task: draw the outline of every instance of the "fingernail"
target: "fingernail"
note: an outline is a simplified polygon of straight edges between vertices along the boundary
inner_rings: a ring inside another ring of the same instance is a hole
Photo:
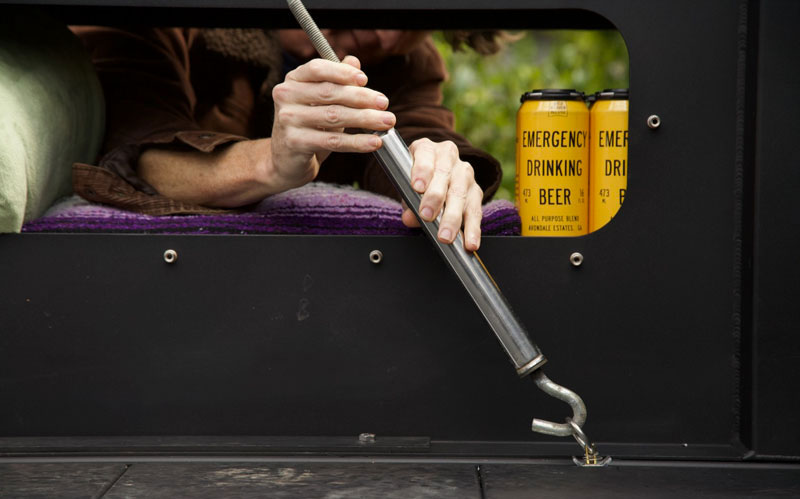
[[[387,125],[394,125],[395,121],[395,116],[391,113],[387,113],[384,115],[383,122]]]
[[[445,228],[440,231],[439,235],[440,239],[447,241],[450,241],[452,236],[452,232],[448,229]]]
[[[421,179],[417,179],[414,184],[414,189],[419,192],[423,192],[425,187],[424,183]]]
[[[473,235],[472,234],[469,238],[468,242],[471,247],[477,249],[478,247],[478,240],[477,236]]]
[[[377,136],[374,136],[369,139],[369,144],[373,147],[378,147],[381,145],[381,141],[380,140]]]
[[[389,102],[387,97],[383,95],[381,95],[376,98],[376,104],[379,109],[384,109],[388,106]]]
[[[356,82],[362,86],[367,84],[368,79],[365,73],[361,72],[356,75]]]
[[[433,217],[433,210],[429,207],[423,207],[421,211],[422,218],[426,220],[431,220]]]

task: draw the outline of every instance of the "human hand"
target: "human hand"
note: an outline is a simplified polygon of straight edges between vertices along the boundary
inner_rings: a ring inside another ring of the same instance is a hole
[[[481,206],[483,191],[475,181],[473,167],[468,163],[460,160],[457,146],[451,141],[435,143],[427,139],[419,139],[411,144],[409,148],[414,161],[411,173],[411,185],[418,192],[423,194],[419,209],[420,215],[424,221],[433,221],[444,208],[439,227],[438,238],[442,243],[452,243],[463,223],[464,227],[464,247],[469,251],[476,251],[480,246],[482,210]],[[410,227],[419,226],[419,222],[409,208],[405,205],[402,217],[404,224]]]
[[[285,181],[288,188],[302,185],[314,179],[318,173],[320,165],[331,152],[373,152],[381,147],[381,139],[369,133],[347,134],[342,131],[347,128],[383,131],[392,128],[396,120],[394,114],[386,111],[388,100],[382,93],[366,88],[367,77],[360,69],[360,60],[350,55],[340,63],[319,59],[312,60],[288,73],[284,82],[275,86],[272,93],[275,107],[274,120],[271,142],[272,165],[278,177]]]

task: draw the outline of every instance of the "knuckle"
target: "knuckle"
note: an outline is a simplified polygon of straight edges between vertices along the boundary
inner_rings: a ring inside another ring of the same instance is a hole
[[[276,114],[276,119],[280,124],[285,124],[290,122],[294,115],[290,109],[286,107],[281,107]]]
[[[419,148],[424,148],[429,146],[434,143],[427,138],[422,138],[416,140],[411,144],[410,149],[415,150]]]
[[[480,206],[478,205],[473,205],[467,209],[467,215],[472,219],[476,221],[479,221],[482,217],[482,210]]]
[[[318,93],[319,97],[323,102],[327,102],[332,101],[336,93],[336,85],[330,82],[325,82],[320,84]]]
[[[459,153],[458,148],[454,142],[448,140],[442,143],[441,142],[441,146],[448,156],[454,157],[458,157]]]
[[[466,199],[467,193],[467,188],[465,185],[458,183],[451,185],[448,193],[448,197],[453,199],[462,200]]]
[[[340,122],[341,116],[341,109],[337,106],[328,106],[325,110],[325,120],[327,124],[332,125],[336,125]]]
[[[299,149],[302,144],[302,136],[294,129],[290,129],[285,132],[284,137],[284,142],[287,147],[291,149]]]
[[[425,160],[422,160],[415,163],[414,168],[414,173],[418,174],[422,176],[430,176],[430,175],[434,168],[433,164],[429,161]]]
[[[333,150],[337,150],[341,147],[343,142],[342,137],[338,134],[328,134],[324,139],[325,148]]]
[[[445,161],[437,161],[435,167],[435,172],[440,174],[449,175],[452,170],[452,163]]]
[[[312,71],[313,73],[317,73],[321,72],[324,68],[324,62],[320,59],[313,59],[307,63],[308,65],[308,69]]]
[[[274,102],[284,102],[289,93],[289,89],[285,83],[281,83],[274,86],[272,92],[272,97]]]
[[[438,186],[431,186],[425,195],[432,204],[438,207],[442,205],[444,200],[445,194],[444,190]]]
[[[474,183],[475,179],[475,173],[473,168],[470,163],[466,162],[461,162],[461,168],[465,176],[469,183]]]

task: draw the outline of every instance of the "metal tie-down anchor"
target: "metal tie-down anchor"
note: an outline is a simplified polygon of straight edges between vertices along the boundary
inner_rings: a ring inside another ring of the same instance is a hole
[[[407,146],[393,127],[386,132],[376,133],[382,139],[382,147],[373,153],[404,200],[420,222],[422,229],[457,276],[493,330],[521,377],[530,375],[538,387],[548,394],[570,404],[574,414],[562,424],[536,419],[532,421],[532,431],[557,436],[573,436],[582,447],[585,455],[583,462],[574,457],[576,464],[594,466],[607,464],[611,458],[599,459],[595,446],[588,439],[582,429],[587,417],[586,407],[581,398],[572,391],[554,383],[539,369],[547,360],[530,338],[476,252],[469,252],[464,249],[463,232],[459,233],[452,244],[441,243],[437,237],[440,217],[431,222],[423,221],[418,210],[422,196],[411,187],[410,177],[413,161]],[[338,58],[300,0],[287,0],[290,9],[321,57],[334,62],[340,62]]]

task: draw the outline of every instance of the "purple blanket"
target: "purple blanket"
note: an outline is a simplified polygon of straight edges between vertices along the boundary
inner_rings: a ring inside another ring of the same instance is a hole
[[[205,215],[148,216],[88,202],[76,196],[63,200],[54,206],[42,217],[24,225],[21,232],[62,232],[79,233],[84,232],[188,234],[347,234],[370,235],[406,235],[418,233],[419,229],[409,229],[402,224],[400,217],[402,209],[400,203],[389,198],[353,188],[319,183],[314,183],[263,200],[252,212]],[[512,203],[505,201],[493,201],[483,207],[482,231],[486,235],[520,235],[520,218]]]

